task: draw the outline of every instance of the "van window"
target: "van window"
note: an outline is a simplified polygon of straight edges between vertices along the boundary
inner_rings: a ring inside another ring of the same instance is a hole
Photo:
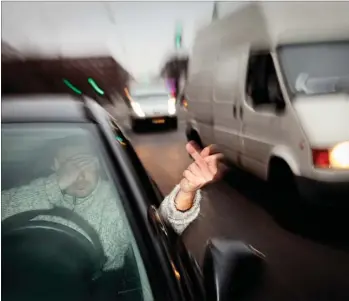
[[[305,43],[305,44],[286,45],[279,47],[278,52],[281,67],[283,71],[287,85],[292,94],[304,94],[308,95],[319,94],[349,92],[349,41],[342,42]]]
[[[262,106],[269,105],[273,107],[284,103],[274,64],[271,56],[268,52],[268,54],[259,54],[251,55],[249,60],[248,67],[247,77],[246,82],[246,93],[251,102],[250,104],[256,109]]]

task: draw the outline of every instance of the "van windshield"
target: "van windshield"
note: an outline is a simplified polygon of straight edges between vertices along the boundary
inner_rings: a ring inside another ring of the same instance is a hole
[[[323,94],[332,93],[349,92],[349,41],[342,42],[333,42],[289,45],[281,46],[278,50],[279,60],[284,73],[285,79],[290,91],[293,95],[302,94],[310,95],[315,94]]]

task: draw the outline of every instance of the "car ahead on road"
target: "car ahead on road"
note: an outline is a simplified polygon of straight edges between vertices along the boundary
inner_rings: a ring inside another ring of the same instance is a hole
[[[180,239],[164,222],[156,209],[163,198],[143,167],[129,141],[120,130],[114,119],[100,106],[90,99],[59,95],[43,95],[38,96],[2,97],[2,210],[13,201],[6,201],[6,193],[12,193],[20,186],[25,188],[15,196],[27,200],[28,186],[23,186],[39,178],[43,179],[52,173],[52,163],[56,142],[68,135],[84,135],[93,142],[99,159],[103,176],[111,185],[119,200],[117,206],[127,233],[128,251],[120,255],[124,256],[122,265],[118,269],[102,270],[103,250],[100,234],[82,217],[74,213],[74,209],[56,208],[49,210],[31,210],[24,201],[24,208],[18,213],[5,218],[2,223],[2,300],[85,300],[130,300],[135,301],[168,300],[243,300],[256,288],[263,270],[264,261],[254,249],[239,242],[213,239],[208,245],[202,271]],[[84,231],[84,235],[57,222],[35,219],[39,216],[49,215],[68,220]],[[33,203],[39,193],[31,194]]]
[[[178,123],[176,100],[164,85],[143,85],[132,86],[129,92],[126,93],[130,103],[129,117],[132,129],[136,132],[148,126],[167,126],[173,129],[177,129]]]

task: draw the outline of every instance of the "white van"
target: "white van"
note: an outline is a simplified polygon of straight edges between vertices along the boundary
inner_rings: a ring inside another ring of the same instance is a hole
[[[346,196],[349,188],[349,2],[257,2],[244,6],[223,19],[216,21],[198,32],[189,65],[189,76],[185,96],[188,102],[187,127],[187,139],[193,139],[204,146],[215,143],[231,162],[265,180],[269,180],[281,191],[300,192],[305,199],[320,201],[319,195],[330,197],[330,202],[334,201],[332,192],[343,192]]]

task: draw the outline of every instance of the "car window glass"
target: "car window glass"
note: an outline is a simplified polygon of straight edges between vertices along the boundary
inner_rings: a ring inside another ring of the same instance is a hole
[[[2,156],[1,160],[2,184],[1,210],[3,224],[8,225],[7,232],[3,232],[2,247],[6,256],[8,267],[3,275],[6,279],[6,271],[12,275],[23,266],[31,265],[29,255],[37,261],[36,269],[41,271],[36,274],[37,279],[26,279],[33,274],[20,272],[22,281],[47,281],[53,280],[51,265],[59,270],[63,265],[85,273],[84,280],[88,291],[99,296],[103,299],[109,294],[122,295],[133,300],[153,300],[152,294],[139,250],[126,215],[119,192],[120,188],[111,176],[110,164],[100,143],[93,125],[82,126],[75,124],[66,125],[2,124]],[[21,298],[27,299],[26,290],[18,283],[18,291],[22,290]],[[40,233],[43,243],[35,243],[35,233]],[[67,295],[70,290],[82,290],[81,286],[66,287]],[[13,229],[21,229],[21,236],[11,234]],[[82,279],[75,278],[64,285],[69,286]],[[105,260],[98,252],[98,244],[100,244]],[[18,249],[21,243],[27,246],[26,250]],[[97,264],[102,272],[96,276]],[[18,263],[18,269],[13,268],[13,262]],[[11,287],[11,280],[8,278],[7,287]],[[47,227],[53,227],[52,231],[46,231]],[[31,213],[41,212],[28,218]],[[65,213],[59,214],[61,207]],[[54,244],[55,250],[49,247]],[[10,219],[12,223],[4,223]],[[82,255],[74,257],[74,253]],[[38,226],[33,228],[33,223]],[[102,258],[103,262],[98,261]]]
[[[253,108],[259,108],[266,105],[274,105],[283,101],[282,95],[275,68],[272,58],[270,54],[257,54],[250,57],[249,61],[246,85],[246,93],[252,104]]]

